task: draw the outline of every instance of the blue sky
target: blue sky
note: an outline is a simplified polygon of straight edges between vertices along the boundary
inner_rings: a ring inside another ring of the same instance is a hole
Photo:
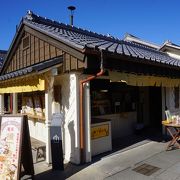
[[[126,32],[130,33],[143,39],[158,44],[162,44],[166,40],[171,40],[173,43],[180,44],[180,1],[178,0],[106,0],[3,0],[0,4],[0,49],[8,49],[15,33],[16,25],[18,25],[22,17],[26,14],[27,10],[31,10],[35,13],[39,15],[65,23],[69,23],[69,13],[67,9],[68,5],[73,5],[77,8],[74,15],[74,25],[82,28],[97,32],[103,34],[110,34],[121,39],[123,38]]]

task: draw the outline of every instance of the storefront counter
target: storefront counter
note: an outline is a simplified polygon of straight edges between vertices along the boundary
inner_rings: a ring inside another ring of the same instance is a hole
[[[105,120],[107,119],[111,121],[112,137],[112,139],[120,138],[131,135],[134,133],[134,127],[137,121],[137,115],[136,111],[132,111],[134,112],[125,112],[112,114],[108,114],[96,116],[96,118],[105,119]]]
[[[96,119],[92,119],[91,130],[91,150],[92,156],[105,152],[113,150],[112,149],[112,145],[111,128],[111,122],[110,120]]]

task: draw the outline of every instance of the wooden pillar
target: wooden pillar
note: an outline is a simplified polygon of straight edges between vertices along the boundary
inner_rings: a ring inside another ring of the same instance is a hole
[[[10,108],[10,112],[12,115],[13,111],[13,94],[10,94],[9,104],[10,102],[9,106]]]
[[[0,114],[4,114],[4,94],[0,94]]]
[[[48,87],[45,93],[45,113],[46,121],[45,119],[46,129],[46,161],[48,164],[52,162],[51,151],[51,146],[50,133],[50,129],[52,118],[52,110],[53,94],[53,85],[54,79],[53,77],[48,79]]]
[[[13,108],[12,106],[13,110],[13,114],[17,114],[18,110],[18,104],[17,93],[13,93],[12,96],[13,96],[12,100],[13,102],[12,101],[13,104]]]
[[[165,118],[165,110],[167,110],[166,107],[167,109],[166,98],[166,87],[162,88],[164,87],[161,88],[162,96],[162,120],[165,120],[166,116]],[[162,124],[162,134],[165,135],[166,135],[167,132],[166,131],[165,125],[164,127]]]
[[[86,146],[85,152],[86,150],[85,155],[85,161],[87,162],[91,162],[91,111],[90,94],[90,84],[88,81],[86,84],[85,82],[84,89],[84,112],[85,110],[84,117],[85,115],[84,119],[86,119],[85,124],[85,148]]]

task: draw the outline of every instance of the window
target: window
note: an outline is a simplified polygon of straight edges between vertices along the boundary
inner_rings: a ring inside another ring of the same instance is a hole
[[[129,112],[136,111],[136,107],[138,90],[136,87],[126,85],[125,83],[115,82],[110,82],[109,80],[101,79],[95,79],[97,80],[92,80],[90,85],[91,89],[91,112],[92,116],[102,115],[107,114],[111,114],[125,112]]]

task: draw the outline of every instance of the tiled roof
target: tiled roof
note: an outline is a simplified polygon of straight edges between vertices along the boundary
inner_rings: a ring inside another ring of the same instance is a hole
[[[81,49],[90,48],[98,50],[104,50],[108,52],[117,54],[118,55],[122,55],[129,56],[149,61],[153,61],[157,63],[167,64],[169,65],[176,66],[180,67],[180,60],[171,57],[167,54],[158,50],[149,47],[135,42],[129,42],[122,40],[120,40],[111,36],[107,36],[99,34],[79,28],[61,23],[45,18],[39,16],[34,14],[30,11],[29,11],[26,16],[27,17],[23,18],[23,23],[33,28],[50,36],[75,48]]]
[[[4,60],[7,53],[8,52],[4,50],[0,50],[0,69],[2,65]]]
[[[156,44],[149,42],[148,42],[137,37],[131,34],[127,33],[126,32],[124,39],[126,41],[135,42],[135,43],[144,45],[148,47],[150,47],[156,50],[160,48],[160,46]]]
[[[8,73],[4,75],[0,76],[0,81],[9,79],[21,76],[26,75],[30,73],[37,72],[44,70],[50,67],[55,66],[61,63],[62,63],[63,59],[62,57],[56,57],[58,58],[54,58],[41,63],[30,66],[26,68],[23,68],[23,69]]]
[[[167,48],[171,48],[175,50],[175,49],[180,50],[180,46],[171,42],[172,41],[166,40],[168,41],[165,41],[161,47],[158,49],[163,50]]]

